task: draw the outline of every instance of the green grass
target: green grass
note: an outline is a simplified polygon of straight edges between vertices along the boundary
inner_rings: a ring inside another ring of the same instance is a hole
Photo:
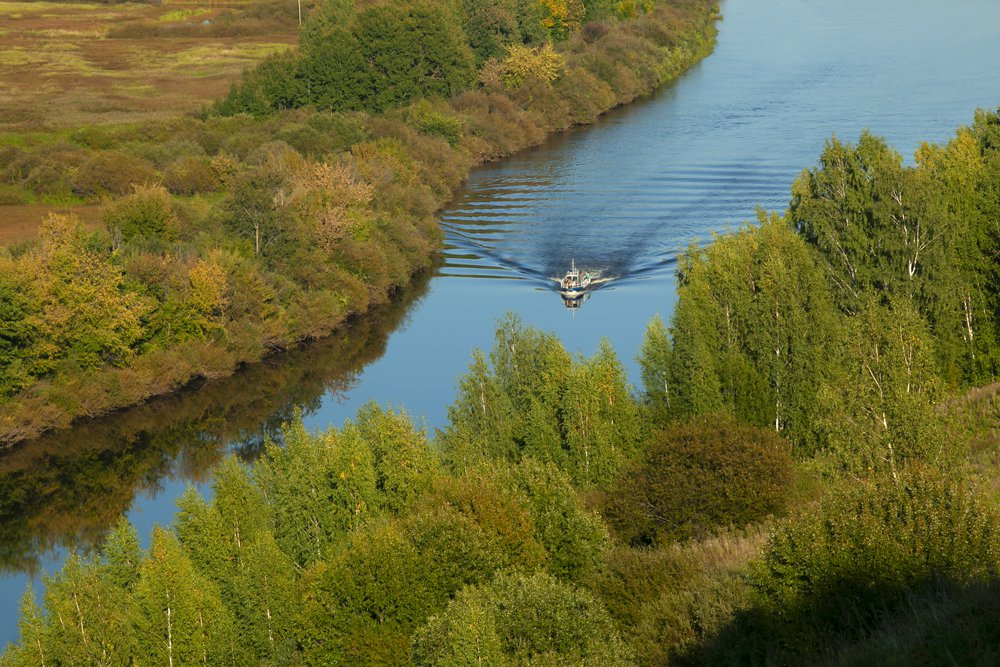
[[[211,13],[211,10],[204,8],[198,8],[194,9],[184,9],[171,11],[159,17],[158,21],[165,22],[177,22],[186,20],[193,17]]]

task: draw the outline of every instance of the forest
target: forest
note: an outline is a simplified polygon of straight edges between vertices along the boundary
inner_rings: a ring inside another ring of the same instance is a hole
[[[653,91],[708,54],[714,46],[717,12],[714,0],[631,1],[591,0],[420,0],[389,2],[331,0],[316,5],[303,25],[298,48],[274,53],[246,72],[227,95],[199,113],[125,123],[87,124],[5,133],[0,144],[0,206],[41,204],[99,211],[97,224],[86,224],[71,213],[52,215],[41,223],[36,237],[0,248],[0,442],[4,446],[175,390],[197,378],[217,378],[273,353],[328,334],[389,297],[431,264],[442,239],[434,215],[475,165],[505,156]],[[259,31],[270,22],[265,3],[243,18],[182,27],[189,32]],[[155,36],[169,29],[162,24],[135,22],[110,32],[105,42]]]
[[[209,499],[191,490],[180,501],[173,526],[154,529],[147,549],[123,519],[99,551],[75,553],[46,583],[41,605],[28,590],[21,608],[21,640],[0,658],[0,664],[383,664],[387,665],[994,664],[1000,627],[997,454],[1000,450],[1000,274],[1000,111],[981,111],[945,145],[922,145],[911,167],[881,139],[865,132],[855,144],[831,138],[814,166],[792,183],[790,207],[688,250],[678,266],[679,300],[670,322],[651,321],[638,354],[643,386],[632,389],[617,353],[605,343],[589,358],[569,354],[556,336],[524,326],[513,313],[497,324],[494,348],[473,355],[443,429],[426,433],[403,411],[368,405],[342,428],[312,433],[293,415],[252,465],[231,458],[218,467]]]

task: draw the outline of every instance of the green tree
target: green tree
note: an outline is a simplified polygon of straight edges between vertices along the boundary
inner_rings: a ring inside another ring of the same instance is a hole
[[[9,644],[4,652],[0,656],[0,662],[9,667],[33,667],[46,664],[46,656],[51,662],[52,656],[51,649],[47,650],[46,643],[49,641],[45,634],[45,620],[35,600],[34,590],[29,582],[21,600],[19,615],[19,645]]]
[[[277,664],[286,664],[292,661],[295,654],[294,627],[299,607],[298,576],[293,562],[282,552],[270,531],[262,531],[249,538],[242,552],[241,564],[229,583],[233,598],[232,605],[240,645],[259,661],[271,661]]]
[[[376,503],[379,507],[392,514],[400,514],[412,506],[414,502],[430,490],[432,481],[439,468],[436,456],[430,447],[424,432],[416,430],[410,418],[405,414],[382,409],[372,402],[359,410],[354,421],[346,424],[343,433],[343,438],[354,438],[372,451],[377,497]]]
[[[140,578],[135,589],[135,612],[134,623],[136,636],[146,659],[157,664],[241,664],[240,654],[236,649],[233,618],[222,602],[217,587],[197,572],[174,535],[159,528],[154,528],[148,557],[142,562]]]
[[[132,192],[115,200],[107,206],[103,215],[103,219],[116,247],[137,237],[169,241],[176,239],[180,224],[174,209],[170,195],[162,185],[132,185]]]
[[[499,323],[489,365],[481,354],[475,354],[469,373],[459,380],[460,392],[455,404],[449,408],[450,426],[439,435],[447,461],[460,469],[488,459],[519,460],[523,455],[556,464],[581,485],[600,485],[609,482],[616,470],[635,449],[642,436],[641,418],[621,365],[606,341],[591,360],[573,360],[555,336],[524,327],[512,314]]]
[[[643,390],[644,404],[648,411],[648,420],[655,425],[665,422],[672,413],[671,394],[672,345],[667,328],[658,314],[649,323],[645,331],[642,345],[637,358],[640,368]]]
[[[730,526],[743,527],[785,510],[790,498],[793,466],[788,443],[771,429],[739,424],[729,417],[701,417],[682,423],[671,424],[653,436],[640,461],[625,471],[611,492],[606,495],[605,514],[623,541],[636,545],[661,545],[672,541],[703,537],[713,530]]]
[[[843,361],[837,373],[824,384],[818,396],[820,407],[817,417],[817,426],[826,432],[826,440],[845,464],[859,470],[882,469],[894,473],[901,462],[920,459],[944,463],[958,452],[945,450],[946,440],[941,421],[932,408],[943,392],[933,355],[933,343],[925,322],[906,299],[885,308],[873,299],[848,323],[844,351],[838,355]]]
[[[326,557],[331,546],[344,532],[363,523],[369,512],[377,510],[378,502],[373,454],[368,445],[352,435],[343,436],[333,430],[317,435],[309,434],[298,419],[283,428],[283,442],[281,446],[268,441],[265,455],[255,464],[254,477],[265,498],[274,522],[274,535],[283,551],[300,567]]]
[[[599,516],[584,507],[573,486],[570,477],[551,463],[542,463],[529,458],[510,468],[500,477],[515,491],[526,499],[535,534],[547,552],[547,569],[558,578],[580,581],[598,566],[610,545],[608,534]]]
[[[607,665],[626,665],[632,662],[631,652],[619,636],[613,621],[601,603],[587,592],[564,583],[545,573],[528,574],[515,572],[501,575],[487,585],[465,589],[448,606],[444,613],[434,617],[415,635],[413,657],[417,665],[446,665],[469,664],[468,659],[488,658],[491,664]]]
[[[766,217],[762,212],[759,226],[718,237],[704,249],[693,246],[679,264],[679,298],[670,330],[672,346],[669,356],[651,342],[639,359],[645,375],[667,383],[666,388],[656,387],[660,409],[673,416],[726,412],[746,421],[784,433],[805,452],[820,446],[812,426],[817,404],[818,383],[837,362],[829,352],[842,337],[840,319],[823,273],[812,250],[776,216]]]
[[[44,370],[38,366],[38,327],[32,324],[36,303],[30,298],[29,287],[31,276],[24,273],[18,261],[5,256],[0,256],[0,397],[8,397],[28,386]]]
[[[441,608],[464,585],[488,579],[499,567],[512,565],[483,528],[472,519],[449,507],[440,506],[417,512],[403,519],[377,523],[351,533],[335,555],[306,575],[313,593],[306,602],[298,640],[303,647],[305,661],[315,663],[382,664],[405,664],[411,633],[425,622],[430,613]]]

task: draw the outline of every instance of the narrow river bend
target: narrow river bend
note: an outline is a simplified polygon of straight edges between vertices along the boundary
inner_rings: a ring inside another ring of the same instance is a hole
[[[650,99],[612,113],[595,126],[570,132],[506,161],[477,170],[440,217],[448,238],[440,266],[390,307],[360,321],[350,333],[272,360],[241,374],[0,454],[0,645],[17,638],[17,603],[29,579],[57,567],[70,545],[95,542],[123,510],[146,538],[153,523],[169,523],[176,499],[188,483],[204,486],[219,458],[231,450],[252,459],[263,436],[300,405],[310,426],[339,425],[369,399],[403,408],[432,428],[443,425],[458,375],[466,369],[473,348],[490,348],[495,322],[507,311],[517,312],[525,323],[556,333],[569,349],[590,355],[602,337],[609,337],[635,379],[634,358],[646,324],[656,313],[668,320],[675,300],[673,260],[686,244],[753,219],[755,206],[784,211],[793,177],[814,164],[831,134],[853,142],[865,127],[884,137],[909,160],[921,141],[946,142],[957,126],[971,122],[975,108],[1000,106],[1000,4],[994,0],[724,0],[717,51],[676,83]],[[573,311],[564,307],[550,280],[572,262],[615,279]]]

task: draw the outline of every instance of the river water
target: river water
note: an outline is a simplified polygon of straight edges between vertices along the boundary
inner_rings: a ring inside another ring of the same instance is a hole
[[[28,581],[57,567],[69,547],[95,543],[123,511],[146,538],[154,523],[170,523],[176,498],[190,483],[205,489],[214,466],[229,452],[252,460],[264,438],[301,406],[308,426],[339,425],[370,399],[404,409],[432,430],[443,425],[458,375],[465,371],[473,348],[489,349],[497,320],[513,311],[527,324],[556,333],[570,350],[591,355],[602,336],[611,340],[635,381],[635,358],[646,323],[657,313],[668,320],[675,302],[674,259],[686,245],[755,218],[755,207],[784,212],[791,182],[802,169],[813,166],[830,135],[854,142],[865,127],[884,137],[910,161],[921,141],[946,142],[959,125],[971,123],[975,108],[1000,106],[1000,3],[995,0],[725,0],[717,50],[675,84],[647,100],[610,114],[595,126],[566,133],[502,163],[478,169],[440,217],[447,239],[439,266],[388,307],[358,321],[349,333],[270,360],[245,372],[0,454],[0,645],[17,638],[17,605]],[[565,308],[551,281],[572,263],[612,279],[577,308]]]

